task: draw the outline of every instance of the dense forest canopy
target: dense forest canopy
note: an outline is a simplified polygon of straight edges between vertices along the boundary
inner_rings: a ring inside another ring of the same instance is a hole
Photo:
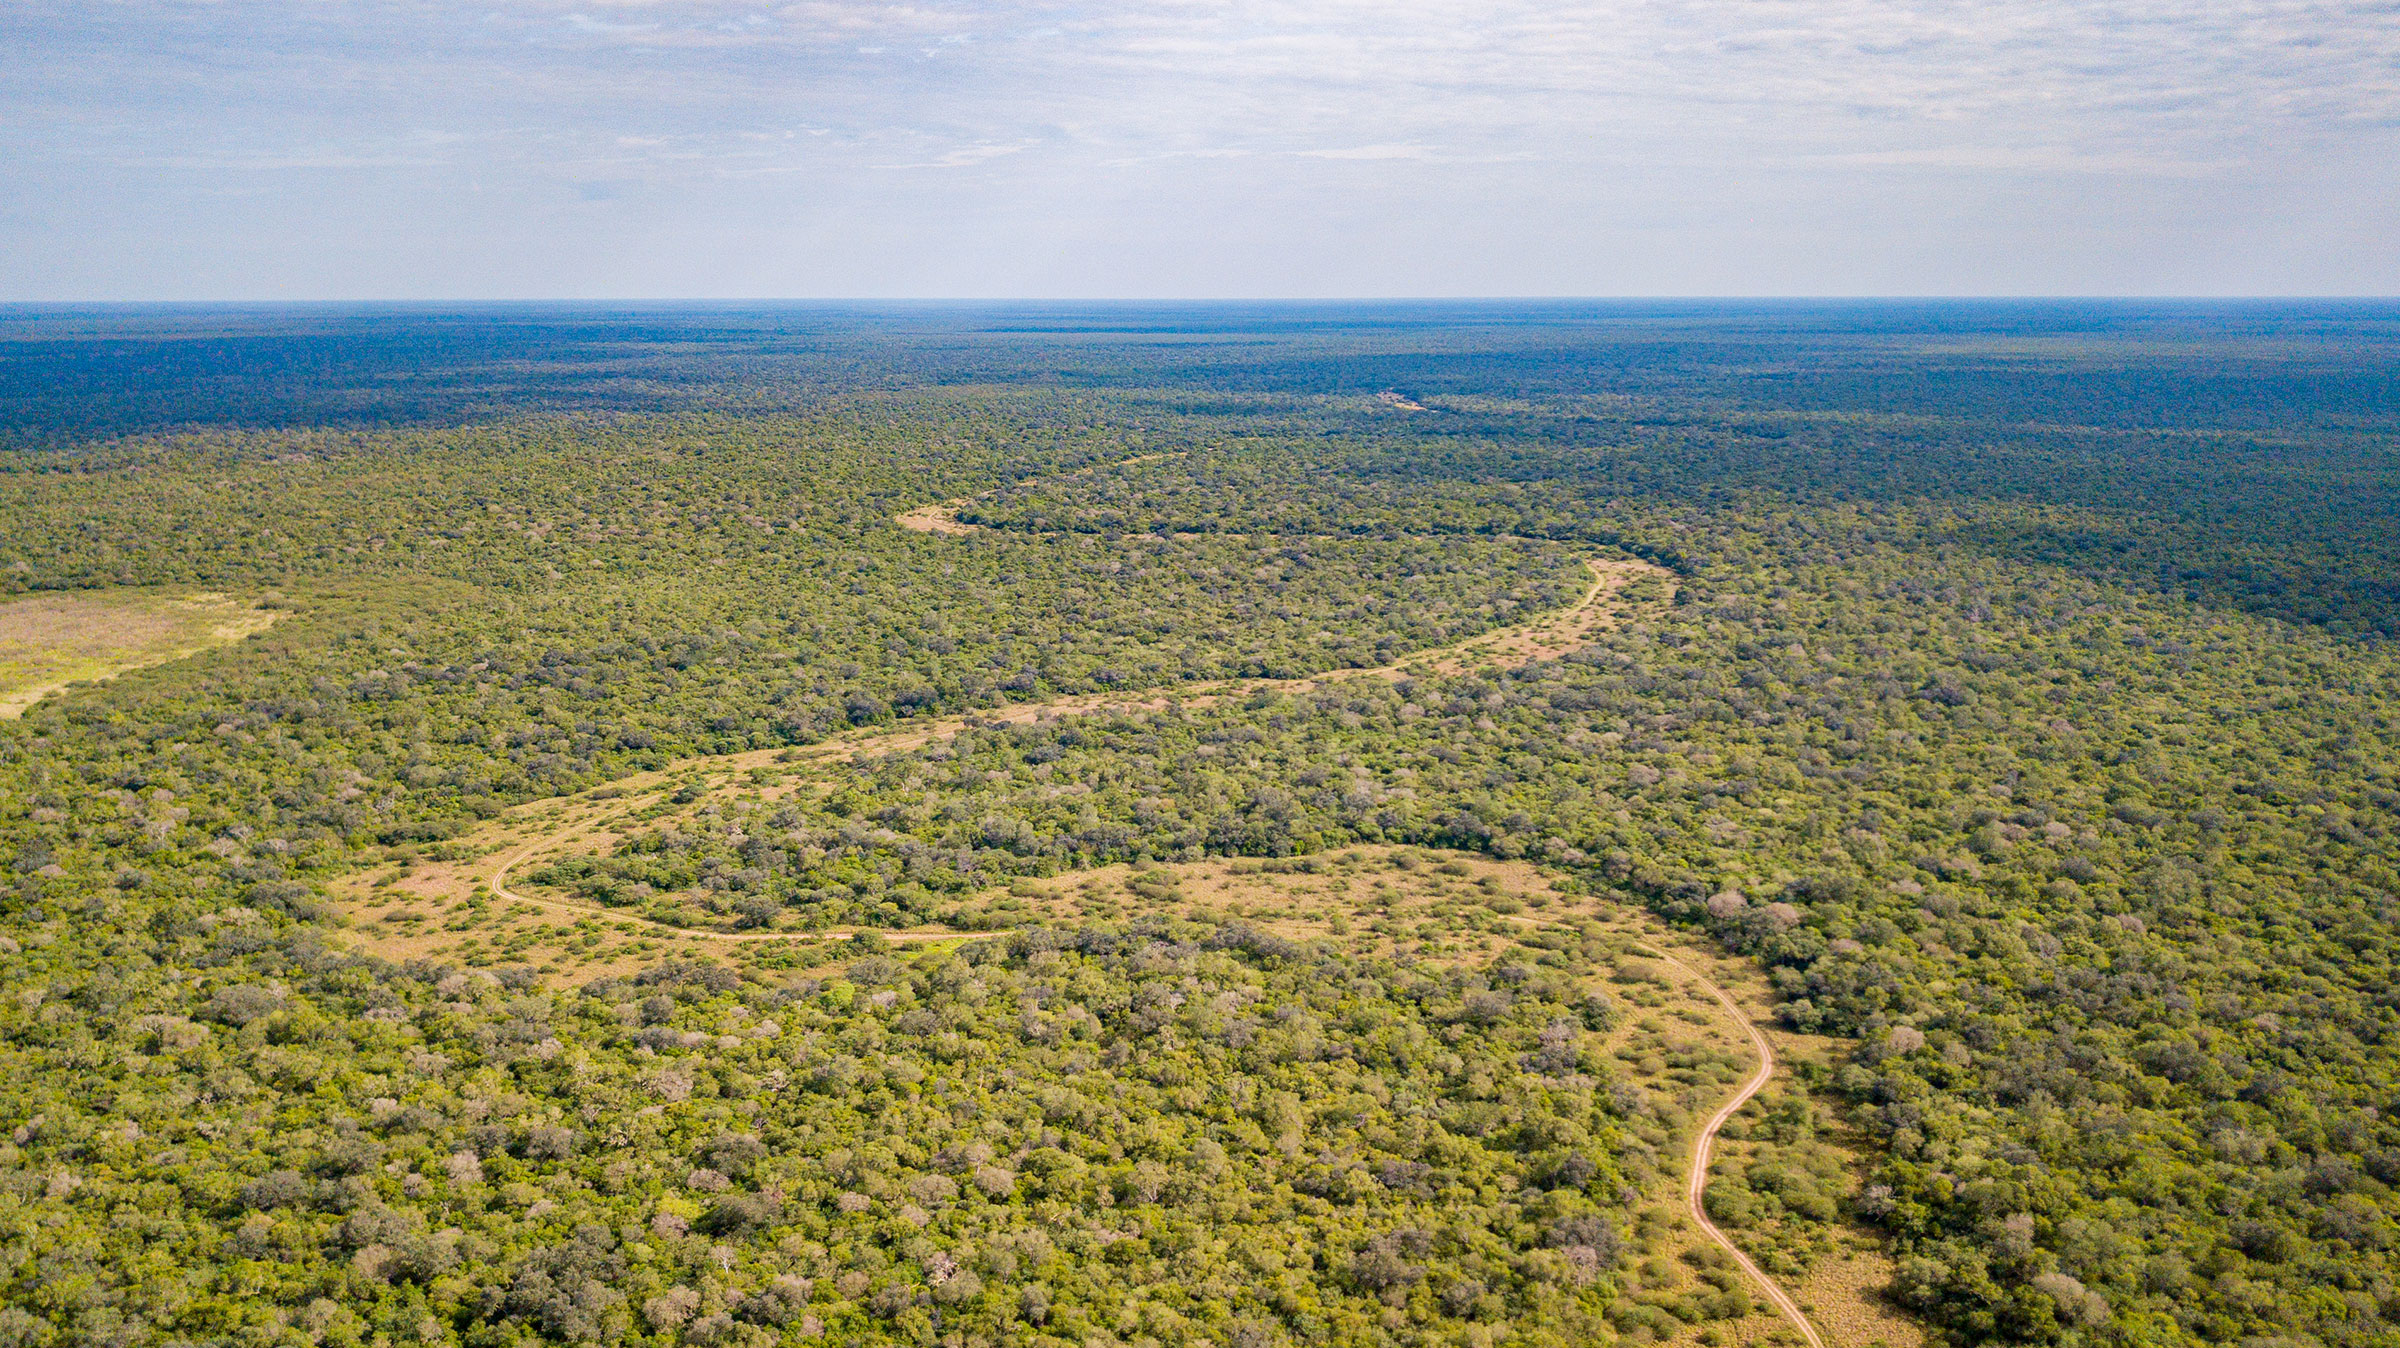
[[[695,759],[1034,704],[1376,668],[1574,603],[1595,557],[1661,566],[1584,645],[1549,659],[1021,723],[990,722],[847,762],[758,820],[674,820],[537,877],[600,908],[669,893],[692,923],[794,930],[954,921],[1032,876],[1394,843],[1538,862],[1562,887],[1642,906],[1757,962],[1783,1023],[1851,1046],[1816,1084],[1871,1150],[1839,1212],[1798,1162],[1756,1165],[1720,1206],[1871,1225],[1894,1258],[1889,1295],[1956,1342],[2340,1345],[2400,1342],[2400,345],[2389,306],[1917,304],[185,310],[0,312],[0,592],[209,591],[264,602],[280,620],[236,645],[53,695],[0,729],[0,1343],[900,1341],[1021,1345],[1580,1342],[1709,1335],[1722,1306],[1647,1303],[1630,1160],[1657,1121],[1582,1039],[1617,1023],[1588,932],[1459,963],[1145,915],[858,959],[809,977],[681,962],[561,990],[526,968],[383,962],[346,943],[328,887],[452,843],[515,807]],[[948,500],[966,533],[914,532],[893,517]]]

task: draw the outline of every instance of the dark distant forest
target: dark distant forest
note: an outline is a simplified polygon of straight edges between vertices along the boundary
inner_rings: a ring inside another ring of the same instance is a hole
[[[1641,558],[1670,572],[1582,649],[1517,667],[979,729],[863,762],[759,834],[659,837],[552,879],[606,905],[634,885],[717,896],[729,922],[922,926],[1023,878],[1223,856],[1296,860],[1367,842],[1518,858],[1715,939],[1766,971],[1781,1022],[1849,1046],[1820,1085],[1873,1152],[1840,1209],[1764,1173],[1728,1208],[1867,1225],[1894,1258],[1890,1297],[1952,1343],[2400,1344],[2400,802],[2400,312],[2384,305],[1855,304],[0,310],[0,593],[199,589],[262,599],[281,620],[242,643],[48,697],[0,735],[0,1344],[897,1342],[1026,1348],[1716,1341],[1712,1308],[1641,1303],[1621,1154],[1643,1108],[1575,1045],[1623,1011],[1591,991],[1580,937],[1442,968],[1179,920],[1029,929],[906,960],[879,949],[834,978],[777,980],[684,961],[560,991],[519,970],[379,962],[337,939],[327,886],[522,806],[683,761],[1044,700],[1376,667],[1574,602],[1589,558]],[[894,515],[952,499],[971,535],[902,530]],[[1068,1234],[1065,1215],[1107,1209],[1111,1239]]]

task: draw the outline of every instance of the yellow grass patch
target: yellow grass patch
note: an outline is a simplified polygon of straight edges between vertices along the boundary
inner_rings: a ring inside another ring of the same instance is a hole
[[[960,498],[952,501],[918,507],[895,517],[895,523],[903,528],[919,532],[959,535],[976,532],[979,527],[959,521],[957,511],[969,503],[971,498]]]
[[[280,613],[219,593],[162,594],[153,592],[99,591],[35,595],[0,602],[0,718],[17,718],[38,701],[77,682],[97,680],[186,657],[266,629]]]

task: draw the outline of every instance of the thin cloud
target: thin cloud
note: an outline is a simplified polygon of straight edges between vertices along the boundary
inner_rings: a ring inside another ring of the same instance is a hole
[[[1993,171],[2146,176],[2166,178],[2204,178],[2244,165],[2240,159],[2186,160],[2122,154],[2092,154],[2059,147],[1945,146],[1808,157],[1807,162],[1815,165],[1860,168],[1919,168],[1974,173]]]
[[[453,161],[425,156],[325,154],[297,154],[293,155],[192,155],[124,158],[112,161],[118,168],[210,173],[271,173],[301,171],[365,171],[395,169],[443,168]]]
[[[881,169],[955,169],[973,167],[1000,158],[1020,153],[1030,147],[1028,143],[974,145],[951,150],[930,160],[904,163],[877,164],[873,167]]]
[[[1108,167],[1121,167],[1165,163],[1180,160],[1236,160],[1254,157],[1255,151],[1239,148],[1206,148],[1162,151],[1155,153],[1120,157],[1101,160],[1102,165]]]
[[[563,21],[567,26],[583,33],[610,35],[644,34],[658,31],[661,25],[654,23],[623,23],[597,19],[585,14],[574,13],[563,16]]]

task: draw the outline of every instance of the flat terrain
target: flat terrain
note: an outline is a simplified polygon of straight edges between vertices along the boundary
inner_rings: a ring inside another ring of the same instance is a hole
[[[1610,977],[1644,1013],[1615,1029],[1609,1046],[1656,1101],[1644,1143],[1656,1190],[1635,1231],[1644,1258],[1629,1277],[1629,1290],[1663,1308],[1740,1277],[1677,1189],[1702,1184],[1690,1158],[1704,1128],[1784,1099],[1789,1087],[1758,1071],[1754,1028],[1733,1024],[1718,980],[1743,987],[1745,1015],[1767,1000],[1753,965],[1713,958],[1647,912],[1559,890],[1537,866],[1474,855],[1372,845],[1302,862],[1226,858],[1139,867],[1122,864],[1013,883],[980,903],[973,930],[779,932],[694,930],[599,906],[513,877],[549,858],[610,852],[638,829],[731,811],[738,818],[819,786],[826,767],[919,746],[977,724],[1200,704],[1262,691],[1306,691],[1346,678],[1394,679],[1488,667],[1511,668],[1570,652],[1617,618],[1619,592],[1634,579],[1667,579],[1647,563],[1592,561],[1593,585],[1567,610],[1377,669],[1342,671],[1316,679],[1233,681],[1142,699],[1077,698],[852,737],[807,750],[764,751],[688,762],[568,798],[525,806],[423,857],[411,852],[337,889],[352,945],[387,959],[531,965],[554,987],[630,974],[670,956],[723,959],[768,973],[833,972],[866,952],[896,944],[959,943],[1020,924],[1065,925],[1160,915],[1240,919],[1296,941],[1337,940],[1363,952],[1434,964],[1488,958],[1547,929],[1568,934],[1597,922],[1618,955]],[[1912,1326],[1883,1307],[1870,1290],[1888,1283],[1889,1267],[1865,1234],[1845,1232],[1815,1265],[1796,1308],[1902,1348],[1918,1341]],[[1753,1314],[1714,1330],[1739,1342],[1798,1340],[1791,1323],[1764,1300]],[[1744,1272],[1776,1298],[1788,1295],[1753,1263]],[[1820,1167],[1854,1171],[1855,1157],[1832,1151]],[[1743,1100],[1721,1107],[1725,1084],[1742,1087]]]
[[[915,1345],[1104,1348],[1487,1348],[1534,1345],[2045,1348],[2380,1344],[2400,1326],[2400,1043],[2389,1023],[2400,856],[2400,442],[2392,307],[2039,304],[840,311],[25,314],[0,339],[4,709],[0,759],[0,1343]]]
[[[280,614],[221,593],[167,595],[142,592],[79,592],[41,595],[0,602],[0,718],[17,718],[38,701],[77,682],[111,678],[126,672],[184,658],[267,629]]]

